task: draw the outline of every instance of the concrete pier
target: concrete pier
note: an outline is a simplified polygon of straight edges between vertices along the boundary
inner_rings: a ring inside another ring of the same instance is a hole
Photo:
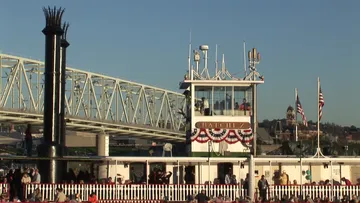
[[[100,156],[109,156],[109,135],[104,133],[97,135],[97,140],[96,144],[97,150],[97,155]],[[98,177],[99,179],[106,178],[109,176],[108,171],[108,163],[106,162],[102,162],[104,163],[100,163],[98,169]]]

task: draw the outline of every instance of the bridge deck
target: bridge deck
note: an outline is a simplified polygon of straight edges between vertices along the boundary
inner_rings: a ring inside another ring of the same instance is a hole
[[[156,128],[149,126],[137,124],[129,124],[121,122],[113,122],[97,120],[86,120],[82,118],[66,117],[66,127],[68,130],[89,132],[94,133],[100,133],[105,132],[117,136],[128,136],[130,135],[145,139],[150,138],[156,140],[167,140],[177,142],[181,142],[185,141],[184,132],[176,131],[169,129]],[[12,111],[0,109],[0,122],[22,123],[26,123],[37,124],[39,125],[43,123],[43,114],[16,111]]]
[[[186,102],[185,98],[182,94],[162,89],[103,75],[75,69],[71,68],[67,68],[66,77],[66,111],[67,129],[77,131],[83,131],[96,133],[103,132],[113,135],[131,135],[143,138],[149,138],[167,141],[181,142],[185,141],[184,122],[182,116],[178,113],[179,109],[184,109]],[[43,117],[44,63],[40,61],[14,56],[4,54],[0,54],[0,121],[5,122],[27,124],[25,123],[42,124]]]

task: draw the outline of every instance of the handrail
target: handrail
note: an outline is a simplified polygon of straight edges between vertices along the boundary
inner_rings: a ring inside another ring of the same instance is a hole
[[[167,202],[176,203],[186,203],[189,201],[173,201],[155,200],[99,200],[96,202],[101,203],[163,203]],[[250,203],[247,201],[237,201],[239,202],[233,201],[222,201],[222,203]],[[301,201],[293,202],[287,201],[286,203],[309,203],[306,201]],[[285,202],[281,201],[268,201],[265,203],[283,203]],[[44,202],[31,202],[32,203],[56,203],[53,201],[46,201]],[[326,201],[322,201],[322,203],[336,203],[338,202]],[[82,201],[82,203],[90,203],[92,202],[86,201]],[[25,202],[24,201],[20,202],[17,203],[29,203],[29,202]]]
[[[99,200],[109,201],[122,200],[132,201],[133,200],[154,200],[159,201],[165,199],[169,201],[186,201],[189,195],[194,195],[205,189],[208,196],[218,196],[220,194],[233,200],[237,198],[245,197],[249,196],[248,191],[238,184],[236,185],[215,184],[211,185],[207,184],[171,184],[167,185],[163,184],[52,184],[28,184],[24,185],[24,197],[26,198],[35,191],[35,189],[39,188],[43,199],[52,200],[55,198],[55,192],[57,188],[62,188],[66,195],[80,194],[81,198],[86,201],[90,193],[95,192]],[[302,199],[309,195],[313,199],[317,198],[334,200],[333,197],[341,198],[345,195],[350,196],[354,194],[359,195],[360,185],[350,185],[352,186],[341,185],[270,185],[266,192],[266,198],[269,200],[277,200],[285,196],[293,196]],[[257,189],[254,197],[259,197],[261,192]],[[5,186],[10,189],[7,183]]]
[[[228,197],[232,200],[239,196],[247,196],[247,190],[245,190],[238,185],[210,185],[206,184],[190,185],[179,185],[173,184],[169,185],[133,184],[81,184],[26,184],[24,190],[24,197],[26,198],[36,190],[34,189],[39,189],[43,198],[46,199],[53,200],[56,188],[62,188],[65,194],[68,195],[79,194],[83,200],[87,201],[89,194],[95,192],[99,200],[112,200],[116,199],[129,200],[137,199],[146,200],[162,200],[166,199],[170,201],[183,201],[187,200],[188,196],[196,194],[205,189],[208,196],[213,195],[217,196],[221,194]]]
[[[127,184],[109,183],[29,183],[27,184],[36,185],[42,185],[46,184],[47,185],[146,185],[146,183],[140,184],[136,184],[130,183],[132,184]],[[161,185],[159,186],[166,185],[192,185],[207,186],[210,184],[147,184],[150,185]],[[231,186],[240,185],[238,184],[212,184],[210,185],[219,186]]]
[[[142,183],[135,183],[137,184],[131,183],[126,183],[128,184],[122,183],[124,184],[114,183],[116,182],[112,183],[30,183],[28,184],[37,185],[42,185],[46,184],[47,185],[80,185],[146,185],[146,183],[140,184]],[[302,186],[311,187],[320,187],[318,186],[325,187],[337,186],[346,187],[350,187],[359,186],[360,188],[360,182],[359,184],[343,185],[336,184],[332,185],[314,184],[306,183],[308,184],[288,184],[284,185],[278,184],[270,184],[270,186],[279,187],[298,187]],[[204,184],[147,184],[150,185],[194,185],[205,186],[209,185],[208,183]],[[238,185],[240,184],[209,184],[215,186],[223,186]]]
[[[31,184],[35,185],[39,184],[56,185],[62,184],[60,185],[85,185],[83,184],[90,185],[146,185],[146,183],[140,184],[142,183],[133,184],[135,183],[128,184],[122,183],[124,184],[120,184],[113,182],[115,183],[28,183]],[[270,184],[270,186],[292,186],[296,186],[301,187],[299,186],[316,187],[320,186],[325,187],[338,186],[347,187],[360,186],[360,182],[359,184],[345,185],[336,184],[332,185],[316,184],[312,184],[308,183],[306,184],[284,184],[286,185],[278,184]],[[147,185],[194,185],[205,186],[210,184],[207,184],[209,183],[199,184],[150,184],[150,183]],[[223,186],[228,185],[226,186],[233,185],[240,185],[238,184],[211,184],[210,185],[219,186]]]
[[[319,184],[305,183],[303,184],[302,185],[303,186],[350,186],[348,187],[353,186],[360,186],[360,183],[356,184],[347,185],[335,184],[331,185]],[[283,184],[285,185],[279,184],[270,184],[273,186],[302,186],[300,185],[302,184]]]

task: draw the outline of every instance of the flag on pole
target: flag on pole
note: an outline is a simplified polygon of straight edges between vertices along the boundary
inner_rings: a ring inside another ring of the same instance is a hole
[[[324,104],[324,99],[323,94],[321,89],[321,85],[319,91],[319,121],[321,120],[322,116],[322,111]]]
[[[298,113],[300,114],[302,118],[303,123],[307,128],[308,124],[307,119],[304,113],[304,111],[302,107],[301,103],[299,99],[299,97],[297,94],[296,103],[297,109],[297,113]]]

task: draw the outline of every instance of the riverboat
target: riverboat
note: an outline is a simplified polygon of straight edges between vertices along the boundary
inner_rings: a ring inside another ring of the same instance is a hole
[[[341,178],[346,177],[354,183],[360,174],[360,158],[355,157],[347,158],[273,156],[266,156],[258,155],[256,151],[257,121],[257,86],[264,83],[264,76],[260,75],[256,67],[259,63],[261,58],[256,48],[250,50],[247,57],[248,65],[244,65],[244,77],[238,78],[231,75],[225,64],[224,54],[219,68],[218,66],[216,46],[215,75],[210,77],[208,65],[209,45],[202,45],[194,52],[189,45],[188,70],[180,86],[187,100],[186,107],[178,111],[186,121],[186,157],[172,157],[172,144],[164,143],[162,156],[145,156],[119,157],[109,156],[109,135],[101,134],[97,135],[97,156],[87,157],[70,157],[66,156],[56,159],[67,162],[67,169],[72,171],[78,178],[82,173],[87,171],[97,175],[97,179],[105,181],[88,183],[81,181],[77,182],[52,183],[28,184],[24,186],[24,197],[28,198],[38,187],[43,198],[52,201],[57,188],[62,188],[67,195],[79,193],[83,200],[87,200],[90,193],[95,192],[100,200],[123,200],[143,202],[164,200],[171,201],[185,201],[202,190],[209,196],[223,196],[229,201],[248,198],[254,200],[260,195],[257,183],[262,176],[268,180],[269,186],[266,195],[267,199],[272,200],[286,196],[321,198],[329,198],[333,200],[354,194],[359,195],[360,185],[341,185]],[[23,159],[32,160],[47,159],[34,157],[1,157],[2,160],[19,160]],[[326,179],[330,180],[329,184],[317,184]],[[287,183],[280,183],[285,173]],[[7,191],[9,185],[5,184],[0,185]]]

